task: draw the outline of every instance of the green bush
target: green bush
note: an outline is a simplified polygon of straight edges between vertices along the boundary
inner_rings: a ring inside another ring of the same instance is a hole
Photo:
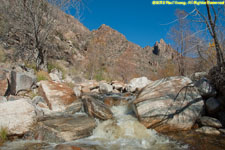
[[[8,128],[6,127],[1,127],[0,130],[0,143],[4,143],[7,139],[8,133]]]

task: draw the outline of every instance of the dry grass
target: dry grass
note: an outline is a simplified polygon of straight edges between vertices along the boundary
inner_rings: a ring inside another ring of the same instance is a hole
[[[6,56],[2,47],[0,45],[0,62],[5,62],[6,60]]]
[[[39,71],[36,73],[37,79],[38,82],[43,80],[47,80],[50,81],[51,79],[48,73],[48,72],[43,71]]]

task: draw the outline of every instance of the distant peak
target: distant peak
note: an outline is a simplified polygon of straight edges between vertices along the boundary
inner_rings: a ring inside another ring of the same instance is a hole
[[[164,40],[162,39],[160,39],[160,43],[162,44],[166,44]]]
[[[109,28],[107,29],[111,28],[105,24],[103,24],[97,29],[102,29]]]
[[[157,40],[154,45],[154,46],[165,45],[167,45],[165,41],[162,39],[160,39],[159,43]]]

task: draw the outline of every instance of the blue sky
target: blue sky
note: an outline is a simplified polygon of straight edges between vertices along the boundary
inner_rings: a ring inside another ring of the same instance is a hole
[[[189,12],[194,9],[192,5],[181,6],[175,5],[152,5],[152,0],[86,0],[85,3],[86,7],[83,11],[82,17],[80,21],[88,28],[91,30],[97,29],[101,24],[105,24],[120,32],[125,35],[128,40],[141,46],[142,47],[148,46],[153,46],[155,42],[160,40],[162,37],[167,43],[171,43],[167,38],[167,33],[172,24],[168,25],[161,25],[174,21],[175,17],[174,13],[176,9],[184,9]]]

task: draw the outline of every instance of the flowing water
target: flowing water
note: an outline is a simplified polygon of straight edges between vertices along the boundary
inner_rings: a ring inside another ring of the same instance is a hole
[[[168,137],[158,134],[155,130],[147,129],[141,124],[138,121],[133,115],[131,109],[126,105],[121,106],[113,106],[111,110],[112,110],[115,118],[112,120],[103,121],[98,123],[98,126],[94,130],[92,136],[84,139],[77,140],[73,142],[67,144],[79,145],[94,146],[98,150],[155,150],[173,150],[188,149],[188,146],[169,139]]]

